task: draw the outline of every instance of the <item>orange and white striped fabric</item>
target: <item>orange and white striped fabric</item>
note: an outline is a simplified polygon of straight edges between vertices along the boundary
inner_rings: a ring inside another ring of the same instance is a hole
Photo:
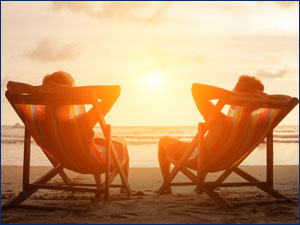
[[[19,104],[15,107],[23,119],[31,135],[37,144],[47,155],[60,163],[66,168],[81,173],[100,173],[104,172],[105,164],[106,145],[97,145],[93,139],[94,135],[92,128],[88,128],[84,118],[85,112],[85,105],[73,105],[53,106],[37,105]],[[120,161],[124,159],[125,155],[124,149],[119,149],[122,145],[116,145],[115,144]],[[111,162],[112,168],[115,162]]]
[[[206,148],[204,154],[205,159],[204,164],[204,170],[208,172],[215,172],[231,168],[240,164],[252,151],[258,144],[262,142],[268,133],[273,127],[274,122],[281,111],[280,109],[261,108],[249,113],[245,107],[239,106],[234,106],[229,109],[225,124],[218,132],[217,138],[213,140],[213,144]],[[188,167],[195,169],[197,154],[191,154],[195,157],[189,159]]]

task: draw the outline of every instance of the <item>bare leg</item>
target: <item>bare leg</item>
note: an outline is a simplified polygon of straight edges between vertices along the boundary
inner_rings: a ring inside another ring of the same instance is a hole
[[[159,143],[158,155],[160,167],[164,182],[168,179],[170,172],[170,167],[171,163],[168,160],[167,155],[171,156],[174,160],[179,160],[183,152],[189,144],[190,143],[180,141],[176,138],[174,138],[167,136],[163,136],[165,137],[160,138]],[[171,194],[172,192],[170,185],[165,191],[164,194]]]
[[[168,136],[163,136],[165,137],[160,138],[159,142],[158,155],[159,162],[160,166],[160,168],[163,178],[164,182],[166,181],[170,173],[170,163],[167,158],[167,147],[170,142],[172,139],[172,138]],[[172,192],[171,187],[168,187],[164,193],[167,194],[171,194]]]
[[[95,181],[97,185],[101,185],[102,184],[101,175],[102,174],[93,174]],[[96,203],[100,200],[101,194],[102,193],[96,193],[95,196],[94,202]],[[99,190],[102,188],[98,187],[96,188]]]

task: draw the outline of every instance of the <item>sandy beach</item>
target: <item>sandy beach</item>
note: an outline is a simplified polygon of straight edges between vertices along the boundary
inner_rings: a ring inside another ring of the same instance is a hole
[[[1,1],[1,137],[1,206],[8,202],[14,203],[33,194],[21,204],[14,207],[1,209],[1,224],[299,224],[299,16],[299,1]],[[83,172],[94,172],[104,165],[116,165],[126,157],[126,163],[117,168],[123,167],[127,178],[129,165],[128,183],[133,193],[128,197],[121,189],[119,175],[112,183],[116,187],[109,190],[109,199],[103,200],[106,196],[92,193],[98,190],[104,191],[92,174],[86,175],[64,170],[71,182],[61,173],[62,166]],[[207,171],[230,170],[208,174],[205,180],[204,193],[200,194],[202,187],[197,188],[181,171],[176,175],[171,192],[167,186],[169,194],[159,195],[158,191],[163,183],[160,165],[166,178],[169,162],[179,167],[182,163],[198,170],[197,180],[184,167],[179,169],[201,186],[199,178]],[[42,185],[59,171],[70,187],[52,187],[56,184],[65,184],[59,175]],[[212,198],[221,203],[245,203],[235,207],[221,207]],[[28,161],[30,165],[30,182],[37,185],[28,185]],[[219,183],[232,171],[237,172],[224,180],[225,185]],[[238,165],[246,173],[231,167]],[[241,187],[234,187],[234,182],[241,182]],[[122,147],[114,142],[122,139]],[[189,182],[189,186],[179,186],[184,182]],[[51,189],[38,190],[32,194],[38,187]],[[23,164],[26,169],[23,182]],[[85,194],[74,190],[85,190]]]
[[[36,192],[25,204],[64,207],[60,210],[46,211],[27,209],[13,209],[1,211],[1,223],[36,223],[40,224],[67,223],[138,223],[219,223],[227,224],[238,223],[285,223],[299,223],[299,166],[274,166],[274,187],[283,194],[294,200],[297,203],[279,203],[264,205],[253,204],[236,208],[225,209],[220,207],[205,194],[199,195],[194,192],[192,187],[174,187],[172,195],[159,196],[154,191],[158,189],[162,182],[159,168],[130,168],[129,184],[134,191],[132,196],[128,197],[122,194],[116,189],[112,189],[109,202],[102,201],[97,204],[91,202],[93,194],[74,193],[61,191],[51,191],[45,190]],[[16,195],[21,190],[22,180],[22,166],[1,166],[1,201],[2,205],[9,198]],[[241,187],[239,188],[223,188],[217,191],[228,200],[235,201],[246,201],[267,199],[271,198],[255,187]],[[261,180],[265,179],[265,168],[261,166],[243,166],[242,168]],[[93,182],[92,176],[79,174],[67,171],[74,181]],[[50,167],[31,167],[31,179],[35,179]],[[227,181],[237,181],[241,179],[236,176],[230,176]],[[220,173],[216,173],[207,177],[213,180]],[[176,179],[184,182],[184,177],[180,174]],[[60,178],[56,177],[51,182],[59,182]]]

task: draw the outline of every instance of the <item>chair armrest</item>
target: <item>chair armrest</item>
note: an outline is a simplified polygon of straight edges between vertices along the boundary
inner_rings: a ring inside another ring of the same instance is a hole
[[[223,102],[226,104],[232,105],[243,106],[249,104],[254,104],[261,108],[279,108],[293,105],[297,105],[299,101],[297,98],[293,98],[289,101],[282,100],[268,99],[264,99],[257,97],[251,97],[233,96],[229,96],[229,97],[224,99]]]
[[[33,104],[38,105],[38,104],[42,105],[49,104],[57,105],[62,104],[68,105],[85,104],[93,104],[95,101],[95,95],[94,91],[88,91],[83,95],[81,94],[79,95],[75,93],[69,92],[60,93],[46,94],[39,94],[35,95],[31,94],[13,94],[9,91],[6,91],[5,95],[10,102],[14,104]]]

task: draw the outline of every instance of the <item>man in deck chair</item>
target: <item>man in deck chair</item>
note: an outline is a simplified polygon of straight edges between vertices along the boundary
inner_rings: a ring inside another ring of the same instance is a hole
[[[75,86],[74,78],[69,74],[62,71],[57,71],[44,77],[42,85],[36,86],[18,82],[9,81],[7,85],[7,90],[14,94],[20,94],[24,93],[33,94],[44,93],[42,94],[57,92],[68,89]],[[106,143],[104,139],[96,137],[95,138],[93,128],[98,121],[97,112],[93,106],[89,111],[81,114],[75,118],[78,122],[75,124],[80,124],[81,135],[81,144],[84,144],[86,151],[97,151],[99,152],[97,160],[103,163],[106,157]],[[99,104],[103,117],[107,114],[120,95],[120,86],[102,86],[97,90],[103,99]],[[122,162],[126,157],[126,162],[124,168],[125,177],[128,179],[129,165],[129,157],[125,139],[123,138],[119,138],[113,141],[119,158]],[[67,134],[72,132],[72,122],[69,115],[69,108],[65,106],[60,106],[56,108],[60,119],[60,122],[63,126]],[[69,141],[72,147],[72,142],[76,144],[76,140],[72,140],[73,136],[72,137],[63,139],[65,141]],[[46,119],[42,122],[45,123],[45,128],[50,121]],[[111,165],[115,164],[111,157]],[[120,192],[125,192],[122,188]],[[96,178],[94,179],[102,179],[100,177]],[[101,180],[99,180],[100,184]]]
[[[196,83],[192,84],[192,94],[197,107],[206,122],[214,110],[215,105],[210,100],[233,95],[244,97],[259,97],[263,99],[278,100],[290,101],[292,97],[285,95],[269,95],[263,92],[264,90],[264,86],[261,81],[252,76],[244,75],[239,77],[239,79],[234,88],[233,93],[224,89],[212,86]],[[170,173],[170,168],[171,162],[168,161],[167,155],[170,155],[174,160],[179,160],[183,153],[191,143],[180,141],[179,139],[167,136],[163,136],[159,141],[158,157],[161,171],[164,181],[166,181]],[[230,122],[230,117],[219,111],[210,125],[211,129],[209,129],[204,141],[205,151],[211,148],[215,142],[219,140],[222,135],[224,135]],[[250,103],[246,105],[241,123],[249,121],[252,112],[257,109],[255,105]],[[197,171],[197,147],[188,159],[186,166]],[[171,194],[172,192],[170,185],[164,192],[164,194]],[[222,151],[222,147],[218,150]]]

